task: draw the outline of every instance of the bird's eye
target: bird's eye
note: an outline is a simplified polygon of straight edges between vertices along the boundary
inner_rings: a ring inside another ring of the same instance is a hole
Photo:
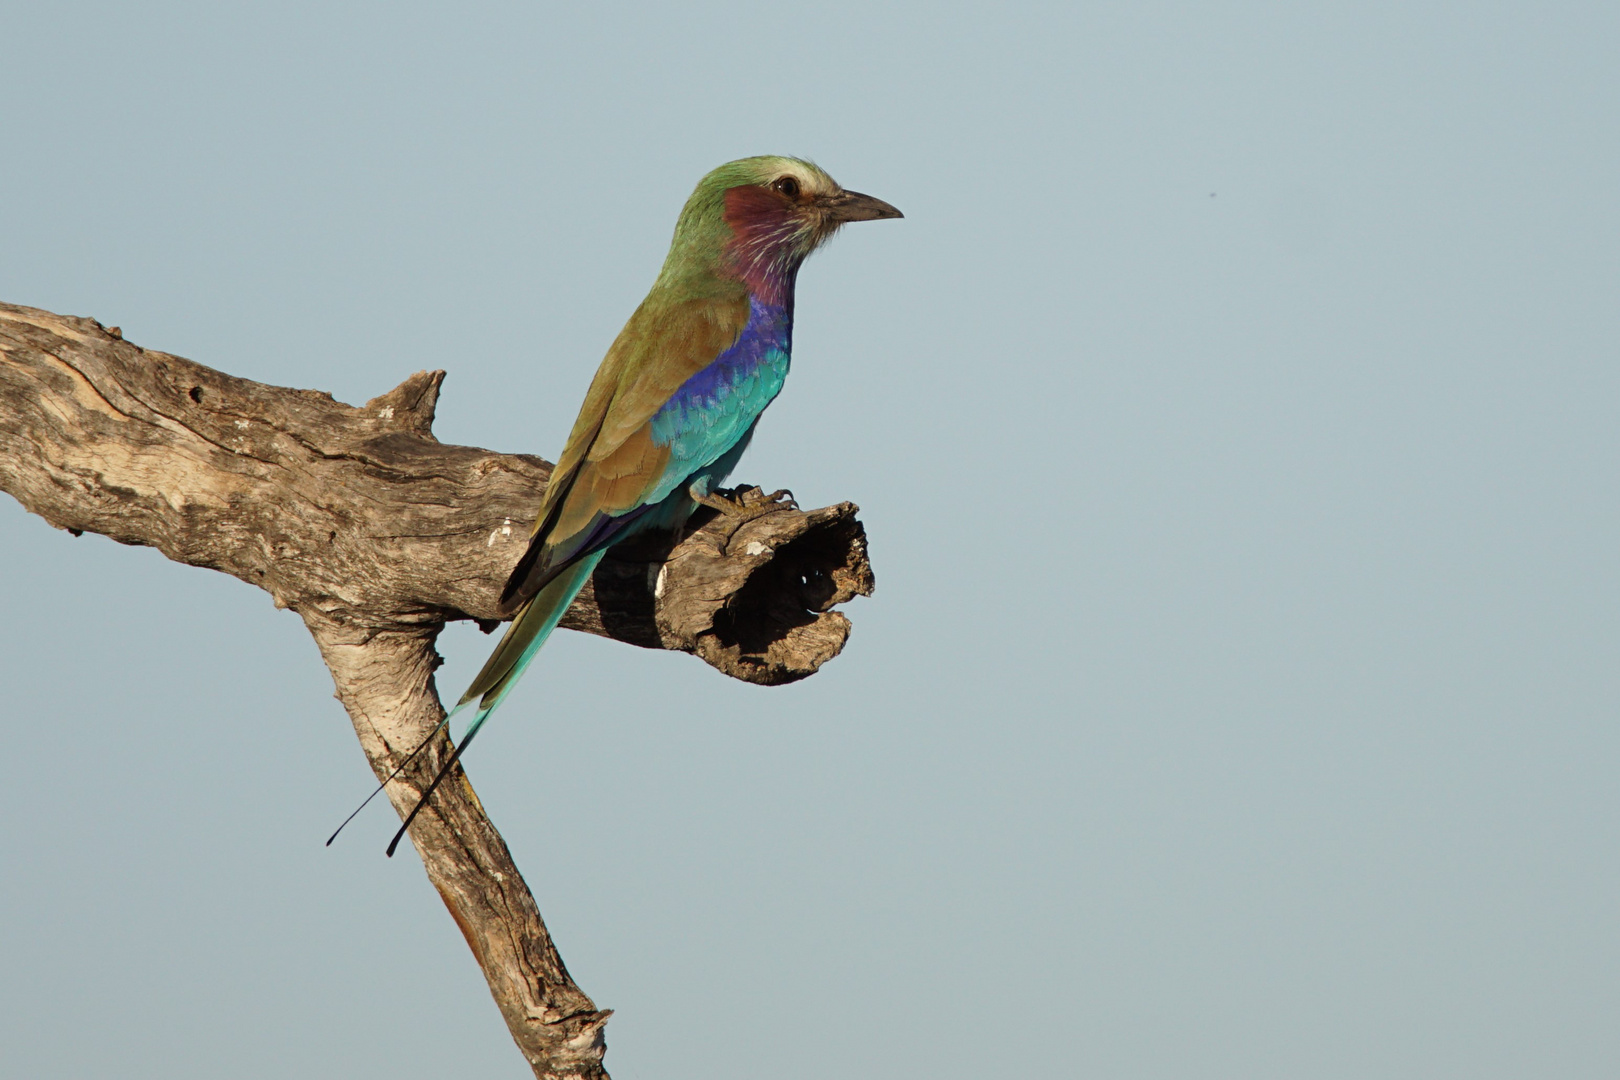
[[[776,190],[791,199],[797,199],[801,190],[798,181],[793,176],[783,176],[774,181],[771,186]]]

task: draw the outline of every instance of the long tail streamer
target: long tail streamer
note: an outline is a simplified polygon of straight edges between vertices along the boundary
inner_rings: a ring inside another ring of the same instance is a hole
[[[496,710],[525,671],[591,575],[605,552],[597,551],[586,556],[540,591],[515,617],[489,659],[459,702],[364,801],[350,814],[326,842],[329,847],[345,827],[414,760],[449,722],[473,701],[478,700],[477,711],[462,738],[397,831],[385,852],[391,858],[414,820],[471,743],[489,716]]]

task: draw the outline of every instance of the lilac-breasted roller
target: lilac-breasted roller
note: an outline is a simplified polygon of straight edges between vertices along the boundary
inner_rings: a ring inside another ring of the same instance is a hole
[[[500,606],[514,618],[496,649],[446,720],[476,703],[476,711],[455,751],[396,834],[387,852],[391,854],[436,787],[513,687],[611,545],[646,529],[677,529],[700,503],[729,509],[714,490],[736,465],[761,414],[780,391],[789,368],[796,276],[805,258],[847,222],[902,217],[900,211],[880,199],[844,189],[817,165],[796,158],[765,156],[734,160],[702,178],[681,213],[667,258],[652,288],[612,345],[599,368],[545,491],[528,548],[505,585]]]

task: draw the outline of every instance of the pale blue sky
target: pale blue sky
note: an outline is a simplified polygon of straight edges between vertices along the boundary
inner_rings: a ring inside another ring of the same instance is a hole
[[[607,1062],[617,1080],[741,1077],[1483,1078],[1620,1075],[1620,731],[1620,432],[1620,9],[1613,4],[1356,4],[294,6],[6,4],[0,11],[0,298],[120,324],[130,339],[241,375],[364,401],[420,368],[448,369],[437,430],[443,440],[554,456],[600,355],[654,276],[680,203],[708,167],[748,153],[798,153],[907,212],[906,221],[850,228],[801,277],[794,371],[737,478],[863,507],[879,581],[843,657],[794,688],[748,688],[689,659],[560,634],[469,757],[469,773],[527,875],[574,976],[613,1018]],[[302,624],[245,584],[90,536],[73,540],[0,498],[0,651],[10,763],[0,811],[0,1077],[526,1076],[471,959],[415,860],[382,858],[393,816],[369,811],[332,850],[320,845],[370,777]],[[459,691],[491,641],[462,625],[445,633],[442,687]]]

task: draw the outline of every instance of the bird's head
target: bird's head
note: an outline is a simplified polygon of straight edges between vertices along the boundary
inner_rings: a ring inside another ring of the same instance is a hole
[[[897,208],[879,199],[842,188],[831,176],[811,162],[789,157],[763,156],[736,160],[711,171],[699,183],[682,212],[664,274],[698,266],[745,282],[756,295],[770,299],[787,292],[803,260],[846,222],[903,217]]]

